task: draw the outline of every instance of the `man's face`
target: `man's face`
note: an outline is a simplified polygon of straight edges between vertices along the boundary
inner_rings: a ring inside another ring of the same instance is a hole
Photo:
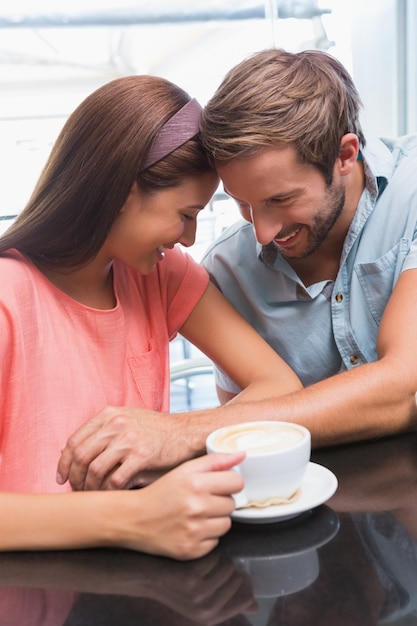
[[[223,182],[225,191],[235,199],[244,218],[253,224],[257,240],[264,245],[274,242],[282,255],[288,258],[303,258],[315,252],[324,240],[332,236],[339,237],[338,229],[346,228],[343,222],[339,225],[338,219],[343,211],[345,200],[345,192],[343,180],[335,165],[332,185],[328,186],[322,174],[313,166],[300,163],[293,147],[265,148],[253,156],[243,159],[236,159],[227,164],[218,167],[218,172]]]

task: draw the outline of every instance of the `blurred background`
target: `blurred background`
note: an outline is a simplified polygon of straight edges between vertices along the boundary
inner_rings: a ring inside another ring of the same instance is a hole
[[[273,46],[295,51],[314,48],[328,51],[343,62],[354,78],[365,105],[362,120],[366,135],[394,136],[417,131],[417,3],[412,0],[240,0],[15,0],[0,4],[0,233],[4,231],[26,203],[55,138],[69,114],[90,93],[102,84],[122,75],[147,73],[165,77],[179,84],[204,105],[229,69],[246,56],[258,50]],[[180,338],[172,343],[172,403],[174,411],[216,404],[210,367],[198,352]],[[237,208],[220,189],[199,219],[196,245],[188,251],[198,260],[210,242],[238,217]]]

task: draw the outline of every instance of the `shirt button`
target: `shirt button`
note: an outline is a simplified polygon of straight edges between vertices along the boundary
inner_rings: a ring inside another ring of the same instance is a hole
[[[351,356],[350,357],[350,361],[352,365],[356,365],[359,361],[359,360],[358,356],[354,355],[353,355]]]
[[[337,303],[341,303],[343,300],[343,295],[341,293],[337,293],[339,294],[336,294],[335,299]]]

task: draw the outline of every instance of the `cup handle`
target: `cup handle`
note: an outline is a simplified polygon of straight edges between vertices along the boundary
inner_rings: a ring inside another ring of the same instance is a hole
[[[249,501],[244,489],[240,490],[242,491],[232,494],[232,496],[235,502],[235,507],[236,509],[241,508],[246,505]],[[233,467],[233,470],[240,475],[241,475],[241,473],[238,465],[237,465]]]

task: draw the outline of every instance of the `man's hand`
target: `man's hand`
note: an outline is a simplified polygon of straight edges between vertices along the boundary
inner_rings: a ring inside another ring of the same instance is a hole
[[[158,475],[175,466],[182,461],[193,456],[192,452],[188,451],[185,439],[181,437],[181,426],[174,423],[171,415],[138,408],[107,407],[78,429],[68,440],[59,461],[57,471],[57,483],[62,484],[68,480],[74,490],[120,489],[147,484],[154,473]]]

